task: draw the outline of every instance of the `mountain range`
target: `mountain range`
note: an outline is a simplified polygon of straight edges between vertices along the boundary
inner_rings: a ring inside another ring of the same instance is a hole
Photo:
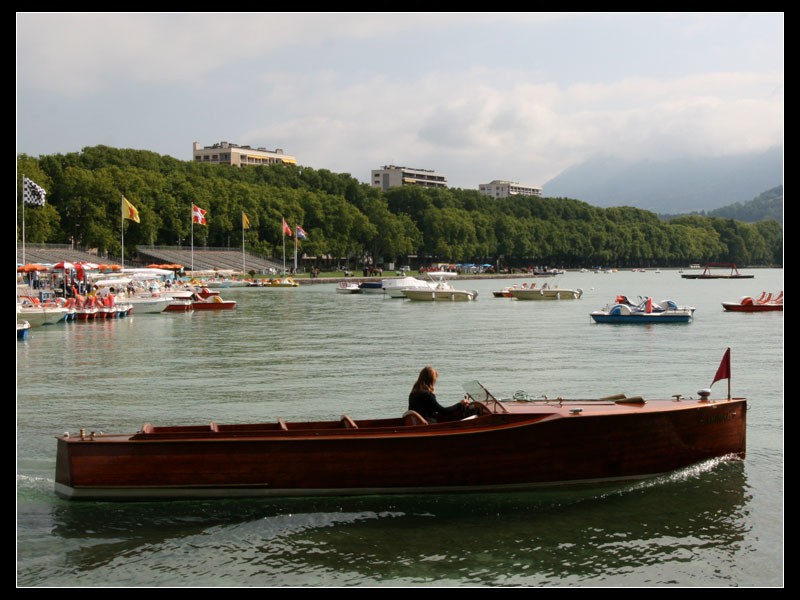
[[[577,199],[599,207],[631,206],[662,214],[669,214],[706,212],[737,203],[749,202],[762,193],[783,184],[783,146],[777,146],[763,152],[717,157],[701,157],[656,161],[651,160],[627,161],[606,156],[597,156],[562,172],[543,185],[543,195],[549,197],[565,197]]]

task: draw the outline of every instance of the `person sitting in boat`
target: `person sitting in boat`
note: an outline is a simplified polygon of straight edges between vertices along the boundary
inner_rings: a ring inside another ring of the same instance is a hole
[[[435,385],[438,378],[438,372],[431,366],[426,366],[421,371],[409,394],[408,409],[417,412],[430,423],[441,421],[450,421],[459,420],[469,415],[469,400],[465,399],[454,405],[446,407],[439,404],[435,394]]]

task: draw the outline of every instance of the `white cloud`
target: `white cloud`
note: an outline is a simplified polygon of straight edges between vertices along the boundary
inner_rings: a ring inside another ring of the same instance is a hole
[[[500,177],[540,185],[567,167],[598,153],[630,157],[666,158],[686,154],[728,154],[767,148],[783,141],[783,81],[782,42],[776,43],[773,29],[783,19],[703,15],[568,14],[396,13],[336,14],[27,14],[17,15],[18,100],[25,108],[18,124],[20,151],[33,154],[61,151],[47,148],[58,139],[74,139],[70,152],[91,144],[92,139],[115,139],[124,147],[143,147],[185,159],[190,141],[227,141],[283,149],[309,166],[350,173],[365,182],[371,170],[389,162],[446,172],[452,186],[469,187]],[[90,131],[101,102],[116,109],[102,120],[102,133]],[[648,46],[642,47],[645,25],[654,29]],[[192,139],[171,139],[165,132],[183,132]],[[210,132],[226,132],[218,139],[203,139]],[[616,40],[629,33],[636,38]]]

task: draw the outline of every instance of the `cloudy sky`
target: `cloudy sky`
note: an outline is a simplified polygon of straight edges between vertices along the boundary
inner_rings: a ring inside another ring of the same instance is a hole
[[[96,145],[149,150],[191,161],[193,141],[207,146],[222,141],[283,150],[305,166],[348,174],[368,183],[371,170],[389,164],[434,170],[445,174],[451,187],[472,188],[497,178],[541,186],[567,168],[597,154],[657,160],[687,155],[711,156],[763,150],[783,143],[784,13],[128,13],[17,13],[17,152],[34,156],[73,152]]]

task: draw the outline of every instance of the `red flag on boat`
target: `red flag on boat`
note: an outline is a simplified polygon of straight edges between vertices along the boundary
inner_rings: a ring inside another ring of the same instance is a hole
[[[731,372],[730,367],[730,348],[728,348],[725,353],[720,364],[712,382],[710,387],[714,385],[718,381],[724,379],[730,379]]]

